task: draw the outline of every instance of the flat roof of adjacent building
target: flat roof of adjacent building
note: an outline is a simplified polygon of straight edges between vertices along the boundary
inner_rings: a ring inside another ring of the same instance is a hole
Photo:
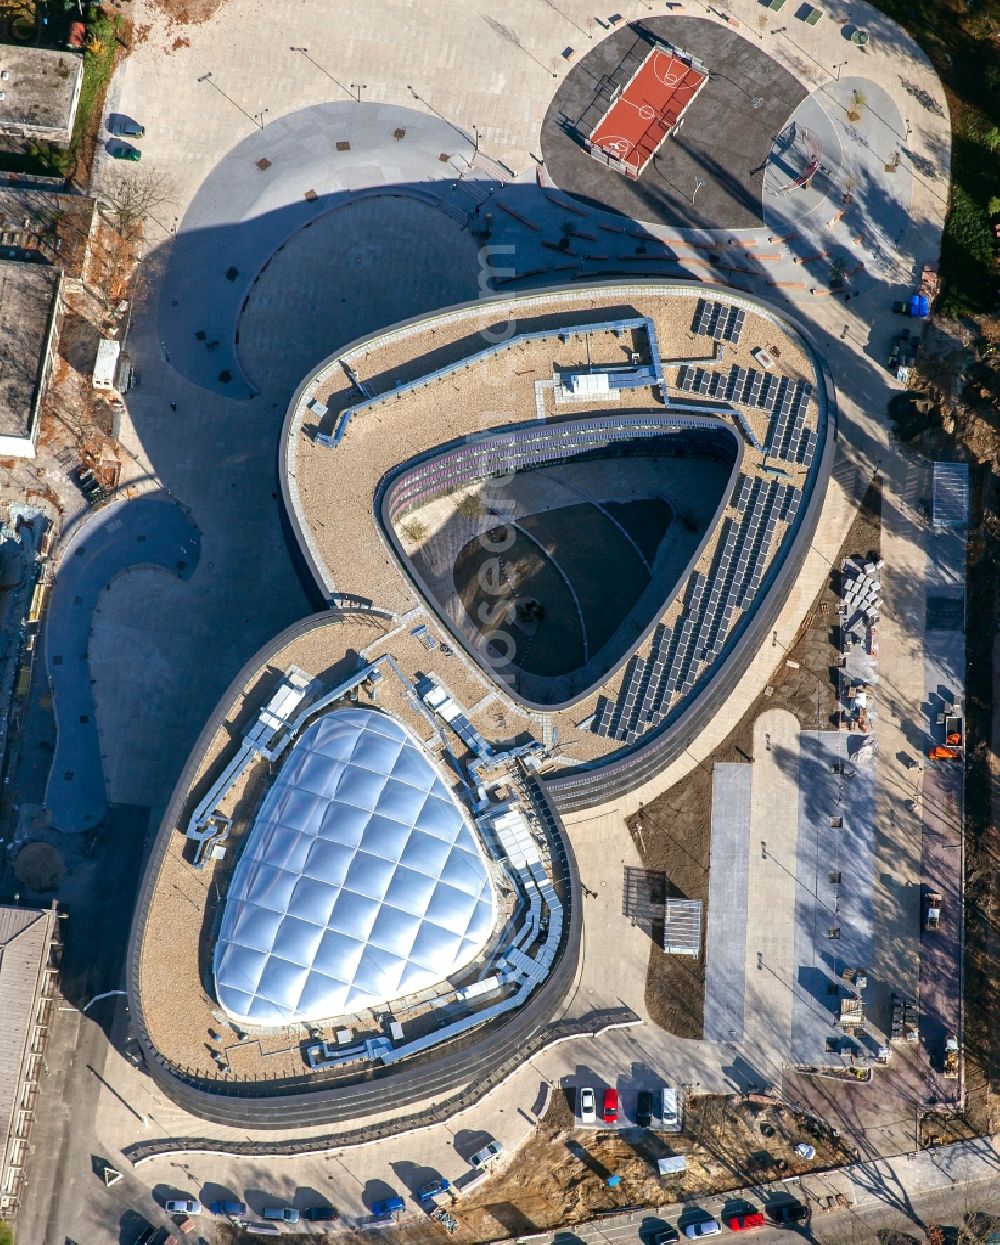
[[[0,102],[0,129],[31,131],[50,134],[56,141],[69,141],[75,115],[82,75],[82,58],[79,54],[5,44],[0,49],[0,71],[5,71],[7,75],[0,84],[4,97]]]
[[[21,1092],[22,1072],[27,1044],[43,974],[48,962],[56,913],[50,910],[35,910],[4,906],[0,910],[0,996],[3,1000],[4,1021],[0,1043],[0,1167],[5,1163],[13,1113]]]
[[[62,277],[59,270],[34,264],[13,264],[0,261],[0,436],[29,438],[41,377],[41,368],[50,334]]]
[[[45,182],[21,184],[0,180],[0,259],[34,261],[59,266],[68,277],[81,277],[97,203],[87,195],[63,192],[61,178],[54,188],[47,178]]]
[[[39,265],[0,261],[0,436],[27,438],[30,434],[33,414],[39,388],[41,371],[59,292],[61,273],[55,269]]]

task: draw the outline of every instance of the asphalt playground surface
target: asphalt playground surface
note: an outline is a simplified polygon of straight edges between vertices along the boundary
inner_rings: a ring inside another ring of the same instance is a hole
[[[801,84],[766,53],[766,45],[705,19],[675,15],[665,18],[649,18],[607,36],[575,66],[555,94],[542,126],[542,154],[554,184],[587,204],[642,221],[654,221],[679,227],[752,228],[762,222],[762,183],[772,144],[806,94]],[[643,28],[699,59],[709,69],[710,79],[690,107],[678,136],[666,141],[636,181],[593,160],[582,144],[612,100],[606,85]]]

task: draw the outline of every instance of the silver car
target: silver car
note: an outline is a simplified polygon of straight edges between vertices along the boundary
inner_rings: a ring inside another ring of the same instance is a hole
[[[471,1156],[469,1161],[472,1166],[478,1168],[484,1166],[504,1152],[504,1146],[499,1140],[493,1140],[481,1149]]]
[[[695,1221],[685,1226],[684,1233],[688,1238],[693,1239],[721,1234],[722,1230],[719,1222],[713,1219]]]
[[[585,1087],[578,1090],[578,1111],[581,1122],[586,1123],[595,1123],[597,1118],[596,1105],[596,1096],[593,1088]]]
[[[197,1199],[189,1198],[180,1198],[165,1201],[165,1210],[171,1214],[183,1214],[191,1216],[196,1216],[202,1213],[202,1204]]]

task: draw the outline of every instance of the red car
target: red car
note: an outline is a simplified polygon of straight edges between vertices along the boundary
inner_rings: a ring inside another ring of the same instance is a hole
[[[745,1213],[727,1218],[724,1221],[727,1227],[734,1232],[738,1232],[755,1229],[765,1225],[765,1215],[759,1211],[750,1213]]]
[[[616,1089],[605,1089],[603,1093],[602,1104],[602,1118],[605,1123],[617,1123],[619,1116],[619,1096]]]

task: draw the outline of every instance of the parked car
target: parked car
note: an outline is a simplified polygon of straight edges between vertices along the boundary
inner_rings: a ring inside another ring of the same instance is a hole
[[[664,1131],[677,1132],[682,1132],[682,1110],[677,1090],[669,1087],[661,1090],[661,1124]]]
[[[593,1088],[586,1087],[578,1090],[578,1112],[581,1122],[588,1123],[596,1123],[596,1096]]]
[[[504,1146],[499,1140],[492,1140],[488,1144],[471,1156],[469,1162],[474,1167],[479,1168],[484,1166],[504,1152]]]
[[[136,147],[129,145],[119,145],[114,147],[111,153],[113,158],[117,160],[134,161],[139,161],[142,157],[141,151]]]
[[[209,1207],[210,1213],[215,1215],[232,1216],[240,1216],[246,1213],[246,1205],[240,1201],[232,1200],[230,1201],[217,1201],[210,1204]]]
[[[418,1187],[416,1194],[417,1198],[422,1202],[449,1190],[451,1186],[449,1181],[444,1178],[438,1178]]]
[[[639,1091],[637,1103],[636,1120],[638,1126],[642,1128],[649,1128],[652,1122],[654,1102],[653,1093],[647,1090]]]
[[[674,1245],[674,1243],[679,1241],[679,1234],[677,1229],[670,1224],[666,1224],[648,1237],[648,1245]]]
[[[181,1214],[194,1216],[202,1214],[202,1204],[197,1199],[191,1198],[168,1199],[164,1205],[167,1212],[173,1214]]]
[[[275,1206],[263,1208],[262,1216],[265,1221],[270,1221],[283,1222],[293,1224],[299,1223],[301,1216],[299,1210],[291,1207]]]
[[[683,1232],[689,1239],[694,1239],[721,1234],[722,1230],[720,1224],[714,1219],[708,1219],[695,1221],[686,1225]]]
[[[619,1116],[619,1096],[617,1090],[609,1088],[604,1090],[602,1102],[602,1118],[605,1123],[617,1123]]]
[[[333,1221],[339,1219],[339,1212],[333,1206],[319,1206],[307,1208],[302,1212],[302,1216],[306,1221],[321,1222]]]
[[[143,126],[137,122],[129,118],[120,118],[117,123],[114,132],[123,136],[142,138],[145,132]]]
[[[794,1200],[766,1207],[766,1217],[773,1224],[780,1226],[804,1221],[809,1218],[809,1210],[803,1203]]]
[[[393,1195],[377,1201],[372,1205],[371,1212],[372,1216],[378,1218],[385,1218],[405,1210],[405,1203],[402,1197],[398,1195]]]
[[[729,1229],[735,1232],[751,1230],[765,1226],[766,1220],[762,1213],[754,1211],[743,1213],[726,1218],[724,1222]]]

